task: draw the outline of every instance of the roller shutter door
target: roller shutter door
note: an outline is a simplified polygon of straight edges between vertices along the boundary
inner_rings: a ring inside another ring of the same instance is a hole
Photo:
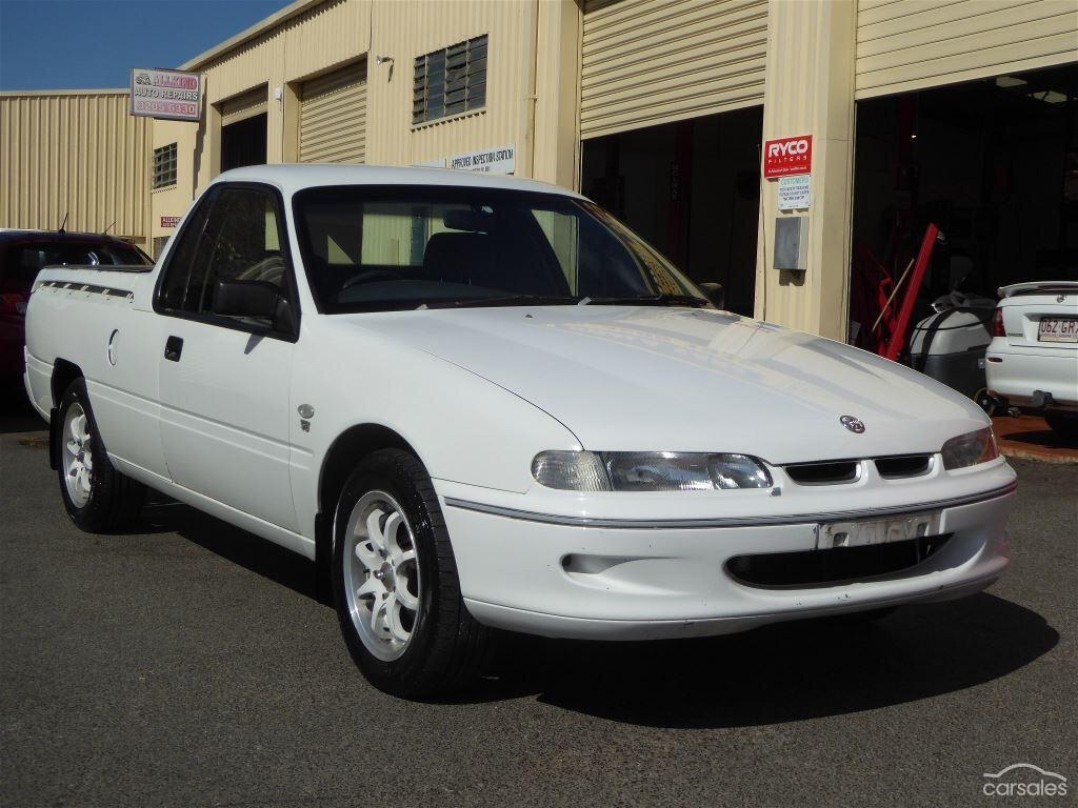
[[[365,158],[366,92],[366,62],[362,61],[340,70],[308,81],[302,84],[299,131],[299,162],[335,162],[363,163]]]
[[[857,25],[856,98],[862,99],[1078,61],[1078,4],[1073,0],[980,0],[971,3],[958,0],[901,0],[859,0]]]
[[[267,112],[267,89],[266,84],[220,103],[220,108],[222,119],[222,126],[233,124]]]
[[[589,138],[763,103],[768,9],[766,0],[587,0],[584,8],[581,75],[581,138]]]

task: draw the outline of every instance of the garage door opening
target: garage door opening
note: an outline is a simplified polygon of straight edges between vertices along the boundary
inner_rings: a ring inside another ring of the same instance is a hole
[[[246,120],[222,127],[222,150],[221,171],[244,166],[265,164],[267,160],[267,115],[263,113]]]
[[[224,101],[219,106],[221,121],[221,152],[220,171],[244,166],[265,164],[267,160],[267,85],[261,86]]]
[[[749,316],[753,315],[760,183],[758,150],[762,131],[762,108],[757,107],[585,140],[582,151],[582,192],[616,215],[688,274],[695,282],[717,282],[724,285],[727,309]]]
[[[962,292],[994,297],[999,286],[1018,282],[1078,278],[1078,65],[1069,65],[860,102],[857,109],[854,221],[854,255],[880,262],[896,280],[917,250],[929,222],[937,225],[942,233],[919,295],[918,315],[925,316],[930,302],[956,288]]]

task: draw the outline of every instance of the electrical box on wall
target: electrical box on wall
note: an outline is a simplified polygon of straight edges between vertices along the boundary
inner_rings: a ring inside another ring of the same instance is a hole
[[[803,271],[807,269],[807,257],[809,216],[782,216],[775,219],[774,268],[782,270],[798,270]]]

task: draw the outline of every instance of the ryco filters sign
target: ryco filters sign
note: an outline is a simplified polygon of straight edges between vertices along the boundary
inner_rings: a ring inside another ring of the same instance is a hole
[[[199,74],[167,70],[134,68],[132,72],[131,99],[131,115],[171,120],[199,121],[201,116],[202,79]]]
[[[774,179],[779,177],[812,173],[812,135],[804,135],[794,137],[765,141],[764,148],[764,179]]]

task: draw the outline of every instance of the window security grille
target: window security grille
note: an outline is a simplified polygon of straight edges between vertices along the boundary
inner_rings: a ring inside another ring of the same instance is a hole
[[[173,143],[153,150],[153,188],[157,189],[177,184],[177,144]]]
[[[485,105],[487,69],[487,34],[415,58],[415,69],[413,105],[413,124],[419,124],[477,109]]]

